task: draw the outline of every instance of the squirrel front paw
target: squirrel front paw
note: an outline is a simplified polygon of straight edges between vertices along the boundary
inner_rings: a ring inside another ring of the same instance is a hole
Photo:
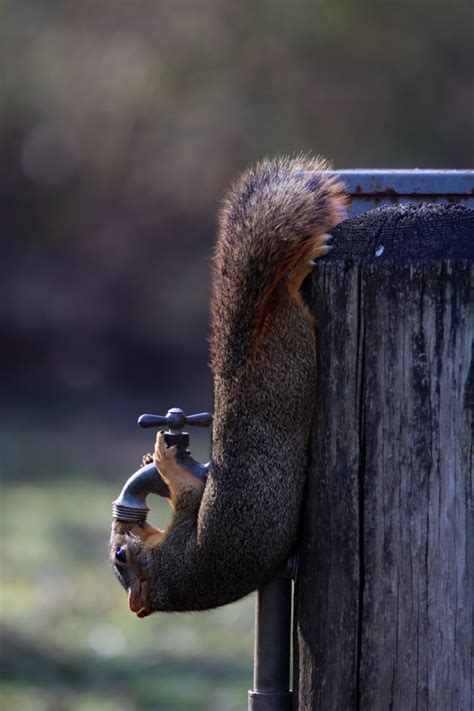
[[[167,485],[170,491],[170,497],[171,503],[176,510],[194,508],[196,504],[199,505],[204,488],[204,482],[192,474],[177,462],[177,456],[178,450],[176,446],[167,447],[165,437],[163,432],[158,432],[156,439],[153,460],[162,478]]]

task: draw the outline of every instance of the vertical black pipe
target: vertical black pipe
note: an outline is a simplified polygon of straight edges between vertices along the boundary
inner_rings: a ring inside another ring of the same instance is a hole
[[[289,689],[290,683],[291,616],[292,586],[291,577],[275,576],[257,592],[255,624],[254,673],[253,688],[249,693],[248,711],[292,711],[292,693]]]

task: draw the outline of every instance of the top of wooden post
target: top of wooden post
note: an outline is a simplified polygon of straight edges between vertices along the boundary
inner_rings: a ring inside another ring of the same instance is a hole
[[[410,263],[418,261],[459,259],[474,260],[474,210],[457,204],[444,204],[420,203],[381,207],[351,218],[351,229],[347,230],[342,222],[333,232],[334,239],[332,252],[324,259],[324,263],[348,260],[366,263]]]

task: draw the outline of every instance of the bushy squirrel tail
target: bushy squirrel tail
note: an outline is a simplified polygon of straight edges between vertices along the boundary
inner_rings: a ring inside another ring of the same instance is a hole
[[[218,237],[214,257],[213,272],[211,359],[214,374],[229,378],[245,363],[257,340],[271,305],[271,299],[277,287],[300,261],[310,257],[314,245],[323,234],[334,227],[345,217],[347,199],[342,182],[327,173],[328,165],[324,160],[304,156],[292,159],[288,158],[265,160],[244,173],[227,194],[220,214]],[[232,361],[225,356],[232,353]]]

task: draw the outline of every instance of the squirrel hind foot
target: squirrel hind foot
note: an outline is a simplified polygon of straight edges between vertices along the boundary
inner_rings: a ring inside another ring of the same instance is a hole
[[[290,293],[299,300],[301,300],[300,290],[304,280],[312,271],[315,265],[317,259],[327,254],[332,248],[328,243],[333,236],[325,232],[324,234],[316,235],[309,245],[304,255],[288,276],[288,284]]]

